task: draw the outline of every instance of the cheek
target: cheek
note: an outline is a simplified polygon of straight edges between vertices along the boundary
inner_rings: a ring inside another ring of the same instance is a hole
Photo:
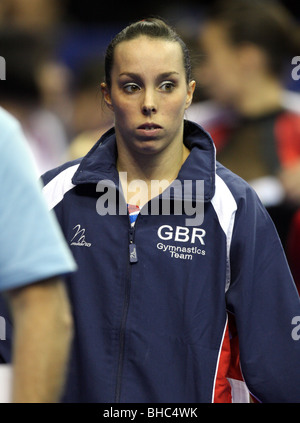
[[[111,101],[112,107],[116,117],[119,116],[125,116],[130,112],[131,114],[134,107],[134,103],[131,98],[129,98],[122,93],[119,87],[114,84],[113,83],[111,90]]]
[[[114,105],[115,126],[125,135],[130,136],[135,129],[141,118],[138,110],[137,109],[137,105],[132,102],[125,102],[121,104],[119,103]]]
[[[183,115],[187,105],[187,94],[185,93],[186,94],[181,94],[180,96],[173,98],[173,100],[167,103],[169,104],[165,107],[165,112],[170,115],[171,115],[175,118],[173,119],[178,119],[178,116],[182,114]]]
[[[135,112],[137,107],[135,103],[134,102],[118,98],[116,101],[112,100],[114,114],[116,119],[122,119],[123,123],[131,118]]]
[[[169,101],[164,104],[164,108],[161,104],[161,106],[159,110],[159,114],[164,120],[164,126],[171,128],[175,130],[180,126],[184,117],[184,114],[186,110],[185,103],[185,98],[175,99],[174,97],[173,101]]]

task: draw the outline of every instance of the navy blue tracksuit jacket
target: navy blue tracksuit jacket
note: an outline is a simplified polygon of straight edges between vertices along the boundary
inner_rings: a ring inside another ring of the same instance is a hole
[[[249,391],[259,402],[300,402],[300,324],[299,298],[273,223],[255,193],[246,182],[216,162],[214,145],[209,135],[198,125],[185,121],[184,142],[191,152],[178,174],[179,187],[184,187],[184,181],[192,181],[192,189],[183,190],[181,199],[195,205],[199,198],[195,185],[196,181],[204,181],[203,221],[195,225],[187,225],[187,215],[175,213],[175,202],[180,200],[180,192],[171,189],[146,205],[149,213],[140,213],[133,228],[130,224],[128,214],[124,213],[124,200],[119,190],[119,177],[116,168],[117,153],[114,128],[107,132],[84,158],[66,164],[44,175],[44,192],[50,208],[54,209],[78,265],[78,271],[66,280],[72,305],[75,324],[75,334],[63,402],[182,403],[221,402],[240,402],[247,401]],[[101,181],[111,182],[110,193],[115,192],[115,213],[99,215],[99,203],[108,192],[101,188]],[[162,201],[169,201],[170,213],[162,213]],[[150,214],[155,200],[161,211]]]

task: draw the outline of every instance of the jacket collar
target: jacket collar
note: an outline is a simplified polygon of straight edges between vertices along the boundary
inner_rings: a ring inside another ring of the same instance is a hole
[[[192,181],[194,185],[197,180],[204,180],[204,201],[210,201],[214,195],[215,187],[215,172],[216,166],[215,147],[209,134],[199,125],[193,122],[185,120],[184,125],[184,142],[191,152],[181,169],[176,179],[182,182],[187,181]],[[76,172],[73,177],[72,182],[74,185],[85,184],[96,184],[102,180],[112,180],[117,186],[119,182],[118,173],[116,169],[117,149],[114,128],[109,129],[92,148],[82,160]]]

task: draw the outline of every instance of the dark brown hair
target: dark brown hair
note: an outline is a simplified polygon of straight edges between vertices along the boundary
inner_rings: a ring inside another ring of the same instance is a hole
[[[186,45],[177,33],[167,24],[161,18],[149,18],[133,23],[125,28],[114,37],[107,48],[105,58],[105,81],[109,90],[111,87],[111,72],[113,65],[115,48],[119,43],[137,38],[143,35],[152,38],[160,38],[167,41],[177,42],[180,44],[183,54],[184,65],[187,83],[189,83],[191,79],[191,61],[189,51]]]
[[[209,11],[207,17],[209,21],[216,22],[224,26],[228,32],[228,36],[231,43],[237,46],[246,43],[252,43],[263,49],[267,56],[270,70],[276,75],[280,76],[285,66],[291,59],[295,55],[299,54],[300,45],[299,40],[299,29],[296,24],[296,22],[285,7],[274,0],[226,0],[224,1],[218,1]]]

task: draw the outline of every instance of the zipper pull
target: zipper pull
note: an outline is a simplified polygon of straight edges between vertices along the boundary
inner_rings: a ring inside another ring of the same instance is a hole
[[[136,263],[138,260],[137,256],[137,252],[136,245],[131,241],[129,245],[129,257],[130,263]]]
[[[130,263],[136,263],[138,260],[137,255],[137,251],[136,246],[134,242],[134,228],[130,228],[129,235],[129,259]]]

